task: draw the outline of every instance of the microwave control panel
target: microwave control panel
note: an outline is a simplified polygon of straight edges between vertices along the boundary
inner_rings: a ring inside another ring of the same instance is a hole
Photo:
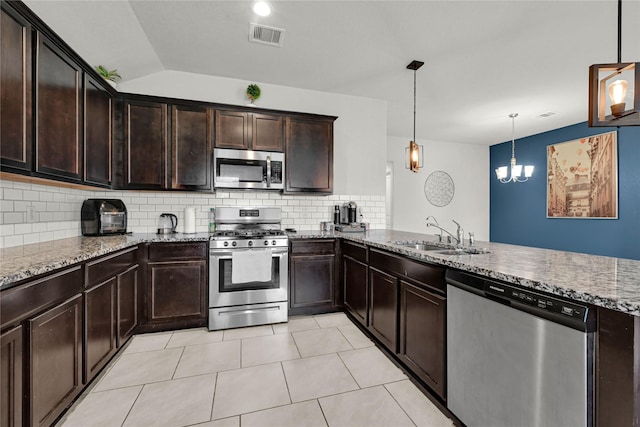
[[[282,183],[283,181],[282,166],[282,162],[275,161],[271,161],[271,177],[272,183]]]

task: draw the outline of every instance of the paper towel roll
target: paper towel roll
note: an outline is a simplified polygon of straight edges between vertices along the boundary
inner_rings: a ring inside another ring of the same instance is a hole
[[[186,207],[184,211],[184,233],[196,233],[195,220],[195,207]]]

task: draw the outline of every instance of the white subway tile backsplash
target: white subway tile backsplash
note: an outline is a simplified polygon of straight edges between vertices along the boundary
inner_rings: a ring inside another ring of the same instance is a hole
[[[371,228],[385,228],[385,199],[384,195],[376,196],[343,195],[315,196],[284,195],[273,192],[223,191],[218,193],[162,192],[108,191],[102,190],[92,191],[0,180],[0,194],[2,198],[0,205],[0,248],[42,242],[81,235],[80,210],[83,200],[90,198],[113,198],[123,200],[128,209],[128,232],[152,233],[156,231],[158,218],[161,213],[168,212],[176,214],[179,218],[178,231],[183,231],[183,215],[185,206],[196,206],[196,229],[200,232],[207,232],[209,223],[208,215],[211,207],[224,206],[280,206],[283,213],[282,227],[319,230],[319,222],[332,220],[334,205],[356,200],[365,221],[371,222]],[[34,207],[34,222],[27,222],[27,207]]]

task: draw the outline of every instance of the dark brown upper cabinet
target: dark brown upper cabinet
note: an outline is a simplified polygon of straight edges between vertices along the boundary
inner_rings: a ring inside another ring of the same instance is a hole
[[[85,150],[84,175],[86,183],[109,186],[112,180],[111,166],[112,156],[112,131],[112,97],[98,82],[85,74],[84,98],[85,114],[84,120]]]
[[[171,126],[172,130],[171,147],[171,189],[191,189],[212,190],[212,144],[213,112],[210,108],[177,105],[173,105],[171,109]]]
[[[82,117],[82,70],[73,60],[44,35],[38,34],[37,52],[36,119],[36,172],[74,180],[82,180],[83,166]]]
[[[166,189],[167,183],[167,105],[163,103],[125,100],[124,105],[124,175],[123,189]]]
[[[215,148],[222,148],[282,152],[284,135],[283,120],[282,116],[234,111],[216,110],[216,129]]]
[[[5,9],[5,2],[2,2],[2,9],[0,14],[0,138],[2,145],[0,152],[0,165],[6,167],[29,171],[32,167],[32,146],[33,142],[32,127],[32,31],[30,26],[24,18],[9,9]]]
[[[330,194],[333,190],[333,124],[334,118],[323,120],[317,120],[313,118],[299,117],[287,117],[286,122],[285,155],[286,166],[285,193],[292,193],[309,192]]]
[[[279,116],[253,113],[252,116],[252,145],[254,150],[282,152],[284,137],[283,117]]]

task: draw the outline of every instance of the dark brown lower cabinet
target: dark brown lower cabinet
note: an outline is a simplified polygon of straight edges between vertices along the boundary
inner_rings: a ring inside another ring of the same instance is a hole
[[[205,260],[199,261],[167,262],[148,262],[147,308],[147,323],[165,323],[168,329],[182,321],[192,320],[201,321],[204,326],[207,316],[206,297],[207,267]]]
[[[370,293],[369,304],[369,329],[375,337],[379,339],[391,352],[396,353],[397,349],[398,321],[398,279],[374,268],[369,267],[369,289]]]
[[[345,307],[363,326],[367,326],[368,296],[367,287],[367,265],[353,258],[347,256],[343,256],[342,275],[343,273],[343,292],[344,298],[343,303]]]
[[[139,291],[138,286],[139,266],[136,264],[124,272],[117,275],[117,343],[118,347],[125,343],[128,338],[132,335],[134,330],[139,325]]]
[[[338,307],[338,302],[336,296],[336,239],[295,239],[290,241],[289,266],[289,315],[307,315],[335,311]]]
[[[446,296],[433,293],[405,281],[400,280],[400,338],[398,355],[402,360],[419,378],[433,389],[441,398],[445,399],[446,333]]]
[[[22,427],[23,387],[22,363],[23,357],[23,330],[22,326],[17,326],[0,335],[0,426],[5,427]]]
[[[85,348],[84,379],[85,383],[89,382],[93,377],[108,361],[117,350],[116,343],[116,279],[115,277],[84,292],[85,313]]]
[[[29,355],[28,368],[30,373],[29,380],[29,426],[48,426],[57,418],[82,389],[82,348],[83,298],[80,294],[46,311],[40,315],[27,321],[29,341]]]

